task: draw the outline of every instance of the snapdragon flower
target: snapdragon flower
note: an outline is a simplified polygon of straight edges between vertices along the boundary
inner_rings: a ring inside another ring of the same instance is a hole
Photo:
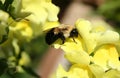
[[[22,5],[23,9],[22,7],[21,11],[26,13],[26,12],[30,13],[30,15],[24,18],[27,19],[30,21],[30,24],[34,32],[34,35],[38,35],[42,33],[43,30],[44,32],[43,28],[46,24],[46,23],[50,22],[50,23],[54,22],[58,22],[58,18],[57,15],[59,11],[59,8],[52,3],[51,0],[33,0],[35,1],[31,0],[24,0],[22,1]],[[53,26],[57,26],[55,25],[53,24]],[[29,7],[28,5],[29,3]]]
[[[15,74],[20,72],[21,70],[28,73],[29,74],[34,76],[38,78],[39,77],[28,65],[30,62],[30,58],[25,48],[25,44],[26,46],[29,40],[30,41],[37,36],[38,36],[42,35],[43,31],[47,31],[52,28],[49,28],[52,26],[53,26],[52,29],[54,26],[59,25],[58,19],[57,15],[59,11],[59,8],[55,5],[53,4],[51,0],[0,0],[0,48],[1,56],[0,60],[1,68],[6,72],[0,72],[0,75],[5,74],[9,75],[13,77],[16,77]],[[2,60],[5,60],[3,64],[2,64]],[[45,30],[44,27],[47,27]],[[4,67],[3,69],[2,67],[3,65]],[[6,68],[5,66],[6,64]]]
[[[99,26],[95,28],[93,27],[91,22],[87,20],[82,19],[78,19],[75,25],[79,33],[79,35],[76,39],[75,37],[75,43],[72,38],[67,38],[64,44],[60,44],[60,40],[59,39],[52,44],[55,48],[61,48],[64,52],[65,58],[72,64],[69,70],[67,71],[65,71],[60,65],[58,68],[56,76],[58,78],[112,78],[118,78],[120,77],[119,72],[120,74],[120,64],[118,51],[116,45],[119,41],[119,35],[118,33],[114,31],[109,29],[105,29],[104,27]],[[88,70],[85,70],[88,72],[81,71],[85,68],[84,67],[87,67]],[[78,67],[77,68],[73,66],[78,65]],[[87,74],[84,76],[82,75]],[[83,73],[84,72],[84,74],[80,74]],[[70,69],[72,68],[73,70]],[[82,67],[80,67],[81,65]],[[89,75],[88,73],[89,71]],[[76,71],[73,71],[74,70]]]
[[[13,32],[13,36],[17,38],[17,39],[30,41],[32,39],[33,35],[33,31],[29,24],[29,21],[25,20],[20,20],[22,21],[16,22],[16,25],[15,26],[11,26],[9,27],[11,32],[12,34]]]

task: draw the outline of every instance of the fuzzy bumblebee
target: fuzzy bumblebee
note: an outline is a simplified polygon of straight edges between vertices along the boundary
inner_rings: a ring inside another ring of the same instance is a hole
[[[67,37],[68,38],[73,38],[74,43],[75,42],[74,37],[78,37],[78,32],[76,28],[72,26],[68,25],[62,25],[64,24],[61,25],[57,27],[55,27],[51,29],[46,33],[45,40],[48,45],[50,45],[56,41],[56,40],[61,39],[62,40],[62,44],[64,44],[64,43]]]

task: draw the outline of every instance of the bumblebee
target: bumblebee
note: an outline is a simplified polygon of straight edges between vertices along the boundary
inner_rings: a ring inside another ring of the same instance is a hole
[[[78,32],[76,28],[72,26],[68,25],[63,25],[63,24],[59,26],[51,29],[46,33],[45,40],[48,45],[50,45],[56,41],[56,40],[61,39],[62,40],[62,44],[64,44],[67,37],[68,38],[73,38],[74,43],[75,42],[74,37],[78,37]]]

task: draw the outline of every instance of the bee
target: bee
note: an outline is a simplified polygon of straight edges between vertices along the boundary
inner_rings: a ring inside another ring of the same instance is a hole
[[[68,38],[73,38],[74,43],[75,42],[74,37],[78,37],[78,32],[76,28],[72,26],[68,25],[63,25],[63,24],[59,26],[51,29],[46,33],[45,40],[48,45],[50,45],[56,41],[56,40],[61,39],[62,40],[62,44],[64,44],[67,37]]]

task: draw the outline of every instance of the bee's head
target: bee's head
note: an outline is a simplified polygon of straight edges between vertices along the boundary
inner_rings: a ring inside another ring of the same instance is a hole
[[[78,37],[78,32],[76,28],[74,28],[70,33],[70,37]]]

